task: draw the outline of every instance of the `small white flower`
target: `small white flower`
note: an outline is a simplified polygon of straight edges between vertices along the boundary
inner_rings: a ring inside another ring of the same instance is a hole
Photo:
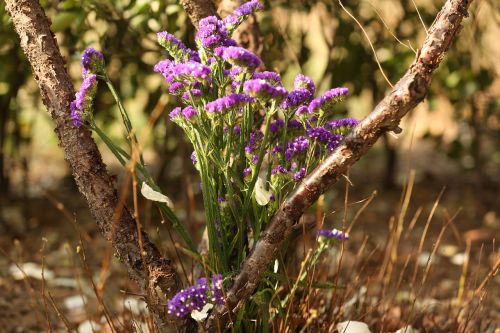
[[[199,322],[200,322],[206,319],[208,315],[208,311],[213,308],[213,304],[209,303],[205,304],[201,311],[195,310],[194,309],[191,313],[191,317],[195,320]]]

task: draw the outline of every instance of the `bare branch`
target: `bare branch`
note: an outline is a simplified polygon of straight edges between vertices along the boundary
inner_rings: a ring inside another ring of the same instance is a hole
[[[20,38],[21,45],[31,65],[34,77],[38,84],[43,101],[55,123],[57,134],[66,159],[70,164],[74,178],[80,191],[86,199],[91,212],[105,238],[112,242],[118,258],[125,264],[131,277],[138,283],[146,296],[146,300],[160,332],[175,330],[174,319],[166,316],[166,298],[170,297],[180,288],[180,281],[169,259],[164,258],[144,232],[141,236],[144,253],[140,251],[135,221],[129,211],[119,202],[112,178],[108,172],[89,130],[72,126],[69,114],[69,104],[74,95],[74,90],[56,41],[44,12],[37,0],[6,0],[6,7],[12,18],[14,27]]]
[[[391,91],[375,108],[370,114],[357,125],[334,152],[304,180],[300,186],[287,198],[273,218],[270,225],[262,234],[251,253],[244,263],[241,270],[227,294],[226,306],[218,308],[207,321],[206,326],[209,332],[220,323],[223,328],[228,316],[228,311],[236,311],[240,304],[244,303],[252,293],[269,265],[275,258],[285,239],[291,234],[293,227],[305,211],[326,191],[357,161],[368,151],[382,134],[389,131],[400,132],[399,123],[402,117],[411,110],[425,98],[431,79],[432,74],[441,62],[453,39],[460,30],[463,17],[468,15],[467,11],[471,1],[465,0],[448,0],[438,14],[430,29],[427,37],[415,60],[406,73]]]

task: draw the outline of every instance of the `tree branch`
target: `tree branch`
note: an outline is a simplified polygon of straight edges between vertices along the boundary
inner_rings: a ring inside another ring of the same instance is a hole
[[[16,31],[20,38],[21,46],[31,65],[34,77],[40,88],[42,99],[56,125],[55,130],[58,136],[60,144],[71,167],[73,176],[80,191],[84,196],[101,232],[107,240],[112,242],[117,256],[126,266],[130,275],[139,285],[146,295],[146,301],[160,332],[176,331],[174,319],[166,315],[166,299],[174,295],[181,285],[176,271],[168,259],[164,258],[145,233],[142,233],[142,252],[140,248],[136,223],[129,211],[119,202],[112,178],[108,173],[90,131],[83,127],[77,128],[72,125],[69,115],[69,104],[74,96],[74,90],[64,62],[44,11],[36,0],[6,0],[6,7],[11,16]]]
[[[382,134],[389,131],[400,132],[399,123],[402,117],[411,110],[425,98],[431,79],[432,74],[441,62],[453,39],[460,30],[463,17],[468,15],[467,11],[471,1],[463,0],[448,0],[436,17],[427,37],[415,60],[406,73],[393,89],[375,108],[372,112],[355,127],[338,148],[301,183],[294,192],[289,195],[273,218],[269,226],[262,234],[248,258],[244,262],[241,270],[227,294],[225,307],[219,307],[209,318],[206,323],[207,331],[212,331],[218,322],[223,328],[228,319],[229,311],[234,312],[248,299],[258,284],[263,274],[275,258],[285,239],[291,234],[293,227],[305,211],[357,161],[368,151]]]
[[[214,2],[211,0],[180,0],[181,3],[188,15],[191,21],[196,28],[198,28],[199,21],[203,18],[209,16],[217,16],[217,11]]]

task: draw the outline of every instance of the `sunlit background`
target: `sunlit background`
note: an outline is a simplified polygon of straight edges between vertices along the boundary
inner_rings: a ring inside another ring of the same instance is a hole
[[[410,220],[421,206],[425,216],[414,230],[422,229],[428,212],[443,189],[435,230],[439,231],[444,218],[458,213],[447,236],[448,253],[441,254],[444,261],[465,249],[467,243],[473,244],[472,251],[478,258],[483,243],[483,270],[488,271],[488,254],[493,253],[492,238],[498,237],[500,229],[500,45],[500,2],[493,0],[474,1],[461,32],[434,76],[427,99],[402,121],[403,134],[386,136],[350,171],[350,201],[362,200],[376,190],[377,195],[353,230],[361,241],[366,234],[383,243],[405,185],[413,178],[413,194],[406,219]],[[81,311],[81,306],[64,303],[78,291],[89,287],[88,275],[75,251],[78,238],[75,222],[88,245],[90,274],[111,300],[132,299],[136,307],[143,307],[141,301],[119,290],[136,290],[126,278],[115,284],[109,284],[109,276],[123,276],[123,269],[113,260],[109,271],[103,255],[107,250],[75,185],[53,129],[53,122],[43,105],[28,63],[19,46],[19,40],[1,1],[0,6],[0,246],[5,253],[0,254],[0,314],[10,301],[32,312],[26,287],[20,280],[11,289],[13,276],[9,273],[14,261],[41,265],[43,256],[48,270],[61,279],[49,285],[56,301],[75,326],[96,314]],[[195,30],[181,6],[175,1],[84,0],[42,1],[75,85],[81,84],[79,56],[89,45],[104,53],[109,76],[119,89],[144,148],[146,158],[164,192],[174,200],[177,213],[196,237],[200,237],[204,218],[200,197],[199,180],[189,159],[192,149],[179,130],[168,118],[167,113],[180,102],[176,97],[167,95],[162,76],[152,71],[154,64],[167,56],[156,41],[156,32],[167,30],[193,47]],[[312,77],[321,92],[336,86],[349,87],[351,94],[334,112],[358,118],[365,117],[404,73],[411,63],[443,1],[429,0],[397,0],[343,1],[344,8],[336,1],[310,1],[265,1],[265,10],[257,15],[261,35],[262,55],[266,68],[281,73],[286,88],[291,88],[295,75],[301,72]],[[95,119],[115,141],[124,139],[118,110],[110,93],[103,88],[99,90],[95,103]],[[142,220],[162,248],[169,253],[173,251],[172,243],[150,204],[143,202]],[[19,317],[34,332],[45,325],[43,320],[18,311],[5,315],[7,328],[19,325]],[[340,184],[325,197],[325,209],[329,212],[343,207],[344,185]],[[108,169],[120,180],[124,171],[102,143],[97,140]],[[164,110],[152,131],[146,137],[143,130],[153,110]],[[333,226],[339,223],[339,215],[329,214],[326,222]],[[69,277],[77,274],[81,283]],[[454,266],[458,275],[462,267]],[[89,301],[95,301],[83,291]]]

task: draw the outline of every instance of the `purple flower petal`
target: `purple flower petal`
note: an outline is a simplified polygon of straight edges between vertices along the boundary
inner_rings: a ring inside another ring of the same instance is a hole
[[[251,70],[255,69],[257,67],[262,63],[259,57],[244,48],[235,46],[231,46],[227,47],[216,48],[215,54],[221,57],[226,61],[230,63],[235,66],[237,66]]]
[[[84,50],[84,51],[81,57],[82,71],[82,76],[84,80],[88,73],[102,73],[104,70],[104,57],[102,53],[98,51],[93,48],[88,48]]]
[[[254,80],[249,80],[244,83],[244,92],[253,97],[258,97],[266,100],[270,98],[274,98],[279,99],[284,98],[287,93],[285,89],[281,86],[275,87],[268,82],[262,79],[252,79]]]
[[[314,113],[320,109],[324,109],[323,110],[340,101],[343,97],[347,95],[349,91],[348,88],[340,87],[329,90],[321,96],[311,101],[309,105],[309,113]]]
[[[326,229],[322,229],[318,231],[318,236],[323,236],[329,238],[334,238],[340,241],[349,239],[349,234],[345,232],[341,231],[337,229],[331,229],[333,230]]]
[[[222,113],[228,110],[242,106],[244,104],[252,102],[253,100],[252,98],[244,94],[230,94],[232,95],[225,96],[213,101],[206,104],[205,108],[208,113]]]
[[[294,81],[294,88],[297,89],[304,88],[302,89],[306,89],[312,94],[310,95],[314,95],[316,87],[312,79],[309,77],[302,74],[298,74],[300,75],[297,75]]]

